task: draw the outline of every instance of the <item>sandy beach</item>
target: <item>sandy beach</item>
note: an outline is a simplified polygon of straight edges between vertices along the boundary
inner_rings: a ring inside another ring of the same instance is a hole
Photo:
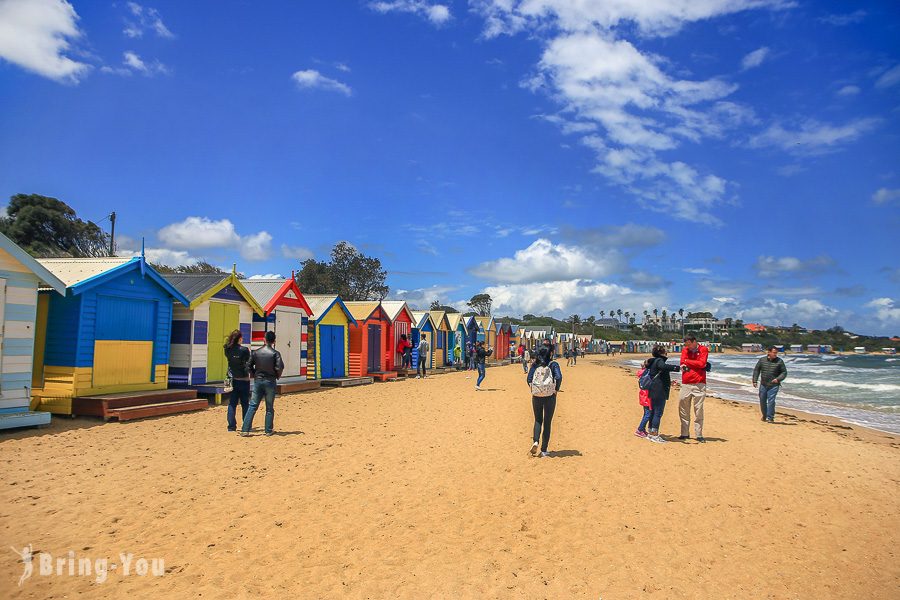
[[[276,436],[241,438],[225,431],[225,406],[189,414],[119,424],[55,417],[50,428],[0,434],[3,470],[0,513],[4,559],[0,560],[0,596],[17,598],[274,597],[337,598],[900,598],[900,438],[809,415],[778,413],[779,425],[760,423],[756,406],[709,399],[706,408],[706,442],[653,444],[632,435],[640,416],[635,378],[611,361],[587,358],[565,371],[548,458],[528,458],[533,417],[520,366],[489,368],[484,392],[476,393],[466,373],[281,397],[276,402]],[[35,574],[18,587],[22,564],[12,550],[30,544],[36,553],[117,560],[121,552],[166,561],[163,577],[110,573],[104,584],[85,576]],[[663,421],[662,434],[678,435],[675,390]]]

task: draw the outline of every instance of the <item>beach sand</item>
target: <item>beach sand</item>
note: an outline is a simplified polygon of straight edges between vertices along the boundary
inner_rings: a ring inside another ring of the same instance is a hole
[[[900,438],[812,416],[779,414],[777,426],[760,423],[756,407],[720,400],[706,401],[706,442],[653,444],[632,435],[640,416],[635,377],[608,361],[588,358],[567,369],[554,423],[550,458],[528,458],[533,419],[528,391],[519,365],[488,369],[485,391],[476,393],[466,373],[281,397],[276,402],[278,436],[241,438],[225,431],[225,408],[121,424],[55,417],[50,428],[1,434],[0,532],[5,549],[0,560],[0,597],[29,598],[255,597],[352,598],[899,598],[900,586]],[[159,577],[111,574],[104,584],[81,576],[34,576],[17,588],[22,567],[11,548],[29,545],[58,557],[118,558],[120,553],[165,560],[166,575]],[[678,436],[677,399],[673,390],[661,432]]]

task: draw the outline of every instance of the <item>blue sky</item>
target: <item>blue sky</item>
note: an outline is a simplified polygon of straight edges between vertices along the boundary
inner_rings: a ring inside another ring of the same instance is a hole
[[[495,314],[598,314],[600,310],[692,309],[772,324],[835,325],[867,333],[900,334],[900,276],[897,235],[900,230],[900,13],[895,2],[792,2],[780,0],[708,0],[700,3],[651,0],[417,0],[314,2],[118,2],[43,0],[0,0],[0,194],[37,193],[58,197],[92,220],[116,210],[122,251],[135,251],[144,237],[151,258],[174,264],[201,258],[251,274],[288,274],[304,257],[326,258],[332,245],[342,239],[383,260],[394,296],[422,307],[435,298],[457,304],[485,289],[495,298]]]

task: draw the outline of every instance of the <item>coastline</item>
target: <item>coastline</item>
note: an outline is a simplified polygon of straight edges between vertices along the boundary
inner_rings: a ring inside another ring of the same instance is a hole
[[[813,423],[835,432],[853,430],[857,437],[873,443],[885,443],[889,444],[900,442],[900,435],[890,431],[882,430],[872,426],[851,421],[837,416],[802,410],[777,403],[776,408],[776,416],[789,417],[799,421]],[[758,408],[756,401],[725,397],[715,391],[713,383],[713,389],[707,391],[707,398],[715,398],[718,402],[728,403],[740,407],[748,407],[756,416]],[[650,358],[650,354],[630,354],[625,357],[616,357],[617,366],[636,376],[637,367],[626,363],[631,360],[640,360]],[[680,382],[673,379],[673,390],[680,389]],[[727,351],[723,354],[746,355],[738,351]],[[604,360],[611,360],[613,357],[603,357]]]
[[[225,407],[127,423],[55,419],[50,428],[0,435],[0,448],[18,459],[7,467],[0,491],[1,529],[7,544],[51,553],[117,557],[122,552],[165,558],[166,575],[158,578],[112,577],[102,585],[82,577],[33,577],[20,588],[21,563],[11,551],[0,565],[0,590],[13,599],[89,595],[93,598],[168,596],[234,596],[389,597],[714,598],[807,597],[813,580],[817,598],[894,598],[900,581],[895,549],[900,540],[900,440],[886,441],[799,416],[775,426],[760,423],[747,403],[712,401],[706,406],[706,445],[690,441],[655,445],[632,435],[640,415],[634,376],[611,361],[589,357],[564,370],[548,459],[527,456],[534,415],[520,365],[489,368],[483,392],[475,392],[471,373],[451,373],[412,380],[283,396],[276,399],[275,437],[256,434],[246,439],[225,432]],[[677,434],[678,410],[670,400],[660,431],[671,438]],[[648,544],[664,557],[647,569]]]

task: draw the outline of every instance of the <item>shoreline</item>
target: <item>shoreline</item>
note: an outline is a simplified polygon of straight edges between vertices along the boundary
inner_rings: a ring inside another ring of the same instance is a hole
[[[790,417],[801,422],[808,422],[821,425],[832,430],[851,430],[858,431],[866,441],[889,445],[900,442],[900,434],[857,423],[835,416],[783,406],[776,404],[776,415]],[[754,401],[724,397],[713,391],[707,391],[707,398],[713,398],[724,403],[730,403],[736,406],[752,407],[755,416],[759,405]],[[632,365],[626,364],[627,360],[637,360],[649,358],[650,354],[631,354],[627,356],[636,358],[616,358],[619,367],[627,371],[636,376],[637,368]],[[680,382],[672,380],[672,390],[680,389]],[[603,358],[607,361],[611,361],[613,357]],[[735,354],[747,354],[739,352]]]

